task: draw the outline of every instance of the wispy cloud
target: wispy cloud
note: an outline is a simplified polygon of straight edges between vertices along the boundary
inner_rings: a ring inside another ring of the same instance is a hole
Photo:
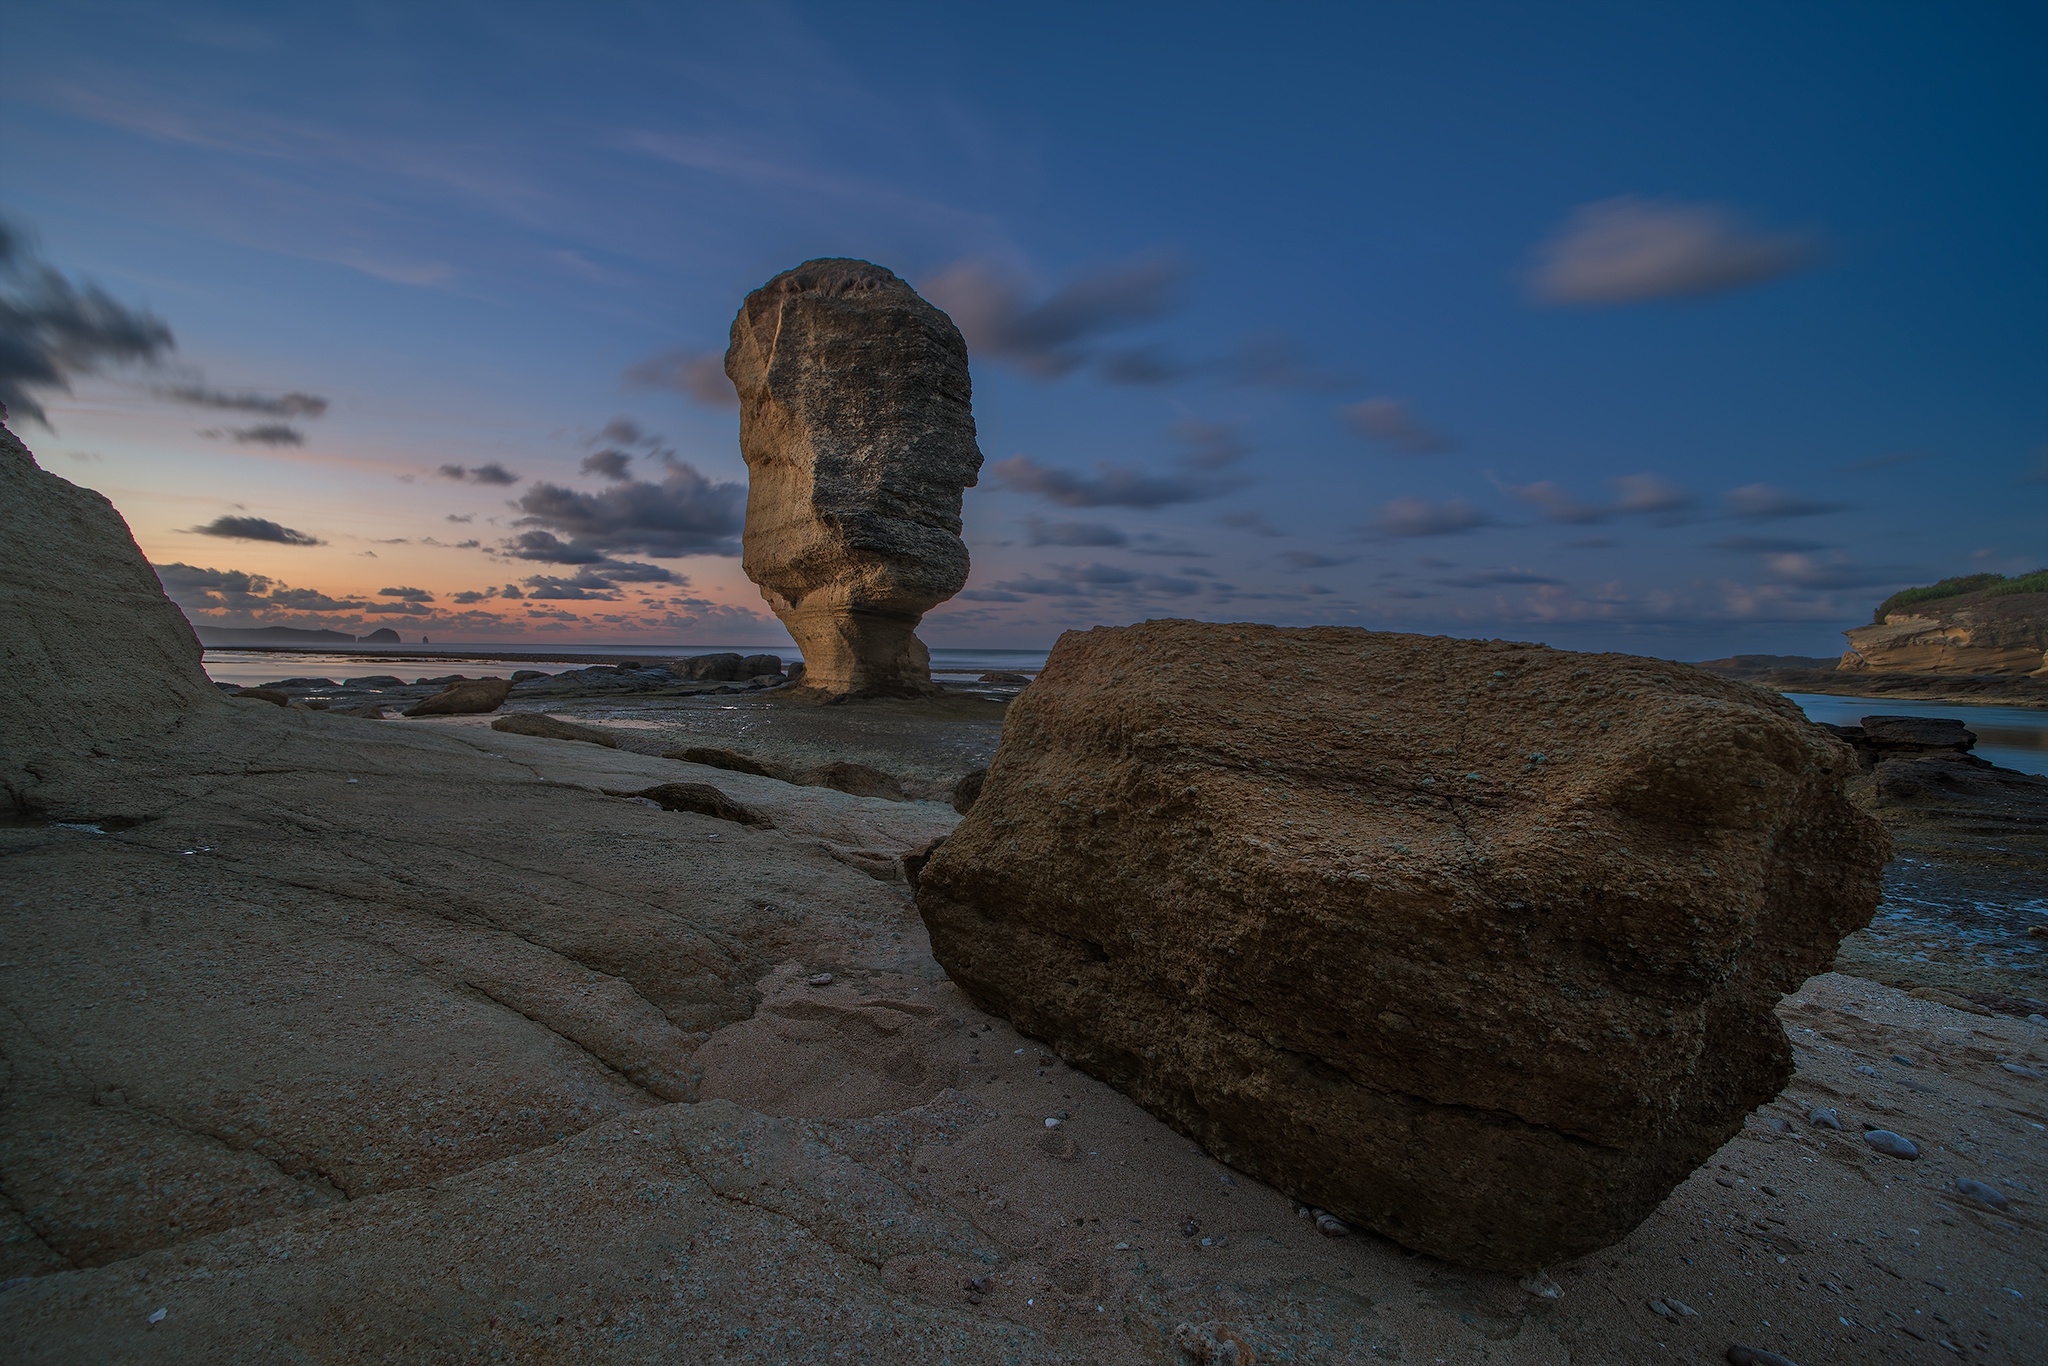
[[[1739,213],[1724,205],[1622,196],[1582,206],[1537,252],[1528,287],[1535,301],[1555,305],[1616,305],[1731,290],[1790,274],[1815,262],[1819,246],[1811,234],[1763,231],[1748,225]]]
[[[1345,406],[1337,410],[1345,425],[1357,435],[1391,447],[1402,453],[1417,455],[1441,453],[1453,449],[1450,440],[1420,421],[1402,400],[1380,396]]]
[[[1191,468],[1204,471],[1214,471],[1233,464],[1252,451],[1253,447],[1236,424],[1185,419],[1174,423],[1170,429],[1172,435],[1184,444],[1185,449],[1180,457],[1181,463]]]
[[[722,354],[718,352],[677,348],[661,352],[629,367],[622,374],[622,381],[629,388],[668,390],[684,394],[706,407],[729,408],[738,407],[738,398],[732,382],[725,373]]]
[[[229,439],[239,444],[257,444],[273,446],[302,446],[305,439],[303,433],[286,423],[262,423],[245,428],[209,429],[201,431],[200,435],[215,439]]]
[[[1725,495],[1725,501],[1729,515],[1740,519],[1760,521],[1777,520],[1817,515],[1844,510],[1848,504],[1807,498],[1767,484],[1757,483],[1736,488]]]
[[[1495,520],[1460,497],[1435,503],[1413,496],[1394,499],[1383,505],[1366,529],[1369,535],[1391,538],[1420,537],[1457,534],[1490,524]]]
[[[1101,523],[1050,521],[1033,516],[1026,519],[1028,544],[1035,546],[1051,545],[1108,547],[1126,545],[1129,539],[1126,533],[1113,526]]]
[[[99,372],[110,365],[154,364],[177,344],[167,324],[150,312],[125,306],[94,284],[75,284],[40,259],[24,229],[0,218],[0,407],[47,427],[51,424],[37,394],[70,392],[74,378]]]
[[[1502,485],[1507,494],[1540,510],[1547,520],[1570,525],[1596,524],[1621,515],[1664,515],[1667,519],[1692,507],[1696,500],[1691,493],[1657,475],[1644,473],[1616,477],[1608,481],[1616,496],[1603,502],[1586,502],[1575,497],[1554,481],[1542,481],[1525,486]]]
[[[439,477],[453,481],[492,486],[509,486],[518,482],[523,476],[509,471],[500,464],[494,462],[471,467],[455,464],[442,464],[435,472]]]
[[[158,396],[189,405],[223,410],[248,412],[281,417],[320,417],[326,413],[330,405],[326,397],[297,391],[276,395],[225,391],[200,384],[154,385],[151,391]]]
[[[1162,318],[1178,305],[1189,267],[1175,257],[1157,254],[1133,258],[1077,278],[1036,301],[1021,280],[986,261],[959,261],[921,285],[921,292],[952,317],[974,353],[1007,362],[1040,378],[1056,378],[1072,372],[1091,358],[1090,344],[1107,334]]]
[[[533,485],[520,497],[518,524],[572,540],[553,543],[571,554],[641,553],[659,558],[737,554],[745,496],[744,484],[712,482],[689,463],[664,456],[665,471],[659,480],[623,480],[595,494],[545,482]],[[531,534],[508,541],[507,553],[522,554],[515,546],[532,546]]]
[[[1029,456],[1019,455],[994,462],[988,469],[996,483],[1009,491],[1038,496],[1060,506],[1152,508],[1213,498],[1242,485],[1243,481],[1196,474],[1156,474],[1099,461],[1092,476],[1040,464]]]

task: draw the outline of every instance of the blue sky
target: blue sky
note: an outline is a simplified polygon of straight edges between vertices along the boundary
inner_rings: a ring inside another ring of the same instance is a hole
[[[886,263],[954,314],[970,340],[985,472],[966,502],[970,587],[926,619],[931,644],[1041,645],[1065,628],[1172,615],[1486,634],[1693,658],[1743,651],[1829,653],[1891,588],[1952,574],[2048,563],[2048,89],[2048,11],[2027,4],[673,5],[112,5],[8,6],[9,78],[0,97],[0,210],[35,239],[15,252],[17,292],[39,262],[173,332],[137,362],[73,351],[58,384],[16,386],[55,427],[13,421],[51,468],[109,494],[195,619],[430,630],[443,639],[773,643],[782,637],[731,553],[741,465],[735,411],[704,379],[743,293],[803,258],[846,254]],[[602,563],[551,561],[530,533],[602,547]]]

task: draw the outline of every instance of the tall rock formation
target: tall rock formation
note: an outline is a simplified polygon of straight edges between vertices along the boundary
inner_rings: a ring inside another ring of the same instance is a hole
[[[1909,600],[1892,610],[1881,610],[1877,623],[1847,631],[1849,646],[1836,667],[1845,672],[1907,673],[1961,676],[2031,676],[2048,678],[2048,591],[2014,591],[2012,580],[2000,580],[1972,591],[1934,597],[1900,594]],[[2019,582],[2022,588],[2039,576],[2028,576]],[[1982,580],[1999,580],[1997,575],[1983,575]]]
[[[803,652],[805,687],[839,695],[917,696],[932,693],[928,652],[914,631],[924,613],[965,586],[970,561],[960,536],[962,492],[976,483],[982,457],[976,443],[966,345],[952,321],[887,269],[859,260],[822,258],[782,273],[748,295],[732,327],[725,367],[741,398],[741,451],[751,471],[742,564]]]
[[[1792,1056],[1773,1009],[1782,994],[1831,964],[1838,941],[1872,916],[1888,838],[1843,795],[1857,762],[1849,750],[1779,697],[1659,660],[1367,631],[1158,621],[1063,635],[1038,679],[1013,703],[982,795],[922,870],[916,895],[938,960],[965,990],[1245,1172],[1415,1249],[1478,1267],[1527,1271],[1616,1242],[1785,1085]]]

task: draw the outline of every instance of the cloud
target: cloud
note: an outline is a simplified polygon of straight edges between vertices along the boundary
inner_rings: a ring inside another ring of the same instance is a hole
[[[613,601],[621,599],[616,583],[601,574],[587,569],[570,578],[538,575],[522,580],[528,589],[527,597],[542,600],[596,600]]]
[[[670,390],[684,394],[704,406],[716,408],[738,407],[737,394],[723,367],[723,355],[717,352],[671,348],[630,366],[622,373],[622,380],[629,388]]]
[[[1612,514],[1612,509],[1602,506],[1583,503],[1573,498],[1553,481],[1542,481],[1528,486],[1509,486],[1508,490],[1513,497],[1539,508],[1549,521],[1571,524],[1597,523]]]
[[[615,417],[607,422],[600,430],[594,444],[613,443],[624,445],[654,444],[658,439],[651,436],[642,429],[636,421],[628,417]]]
[[[1098,523],[1049,521],[1033,516],[1026,519],[1028,543],[1032,545],[1101,546],[1123,546],[1129,539],[1124,532],[1110,525]]]
[[[745,487],[737,483],[714,483],[686,462],[666,457],[666,471],[660,481],[624,480],[594,494],[548,483],[535,483],[518,501],[523,515],[516,524],[574,538],[567,547],[574,553],[639,553],[665,559],[699,554],[734,555],[740,550],[735,539],[742,526]],[[521,558],[542,558],[532,551],[541,542],[523,535],[507,543],[507,552]],[[551,545],[557,551],[565,548],[558,538]],[[559,563],[589,562],[558,558]]]
[[[1529,571],[1516,569],[1478,571],[1470,574],[1435,580],[1440,584],[1453,587],[1470,588],[1517,585],[1559,585],[1561,580]]]
[[[1143,555],[1182,558],[1208,558],[1214,552],[1191,544],[1183,540],[1175,539],[1148,532],[1135,537],[1130,547],[1133,553]]]
[[[1061,506],[1151,508],[1215,497],[1245,482],[1194,475],[1157,475],[1098,461],[1094,477],[1041,464],[1022,454],[994,462],[989,468],[996,482],[1009,491],[1039,496]]]
[[[1234,464],[1253,449],[1235,424],[1185,419],[1173,423],[1169,431],[1188,448],[1179,458],[1183,465],[1197,470],[1214,471]]]
[[[1162,345],[1148,345],[1136,347],[1115,349],[1104,354],[1099,367],[1101,379],[1113,384],[1135,386],[1163,385],[1176,382],[1195,372],[1199,367],[1176,357]]]
[[[1007,362],[1038,378],[1057,378],[1073,371],[1090,358],[1088,343],[1100,335],[1157,320],[1176,308],[1189,267],[1175,258],[1156,254],[1136,257],[1076,278],[1040,301],[1029,301],[1026,288],[988,263],[969,260],[952,265],[921,286],[921,293],[950,315],[974,352]],[[1125,373],[1130,373],[1130,352],[1122,353]]]
[[[1574,539],[1563,543],[1564,548],[1579,549],[1608,549],[1618,547],[1621,543],[1616,538],[1605,536],[1590,536]]]
[[[1891,586],[1910,576],[1895,569],[1872,569],[1857,565],[1841,552],[1823,558],[1801,553],[1786,553],[1767,556],[1764,563],[1769,576],[1776,581],[1807,589],[1840,589]]]
[[[445,514],[445,520],[451,523],[467,524],[473,522],[474,514],[451,514]]]
[[[1619,513],[1653,514],[1677,512],[1690,508],[1696,500],[1691,493],[1653,474],[1622,475],[1609,481],[1611,487],[1617,489],[1618,497],[1612,508]]]
[[[1220,515],[1216,520],[1217,524],[1232,529],[1267,537],[1284,537],[1288,533],[1271,525],[1262,513],[1246,509],[1237,509]]]
[[[1337,410],[1345,423],[1357,435],[1388,445],[1405,454],[1432,454],[1446,452],[1454,447],[1449,440],[1420,422],[1401,400],[1382,397],[1347,405]]]
[[[1193,579],[1146,573],[1117,566],[1096,563],[1085,565],[1051,566],[1051,576],[1028,576],[999,582],[993,586],[998,591],[1027,596],[1069,598],[1109,595],[1126,598],[1158,597],[1182,598],[1202,592],[1204,586]]]
[[[1401,497],[1384,504],[1367,529],[1371,535],[1393,538],[1457,534],[1492,523],[1493,519],[1460,497],[1436,504],[1416,497]]]
[[[546,531],[533,530],[519,533],[503,542],[498,552],[511,558],[558,564],[595,564],[607,558],[603,551],[592,547],[571,544]]]
[[[1819,551],[1829,549],[1827,543],[1800,539],[1744,535],[1722,537],[1710,543],[1706,548],[1735,553],[1768,553],[1781,554]]]
[[[281,525],[272,520],[244,516],[222,515],[207,525],[188,529],[193,533],[216,537],[299,546],[317,546],[325,543],[310,535]]]
[[[614,448],[608,448],[585,457],[580,464],[582,472],[596,475],[609,480],[622,482],[630,479],[630,463],[633,457],[627,452]]]
[[[452,481],[494,486],[508,486],[519,481],[523,476],[509,471],[500,464],[495,462],[471,467],[455,464],[442,464],[435,472],[441,477]]]
[[[1517,499],[1540,509],[1547,520],[1567,524],[1594,524],[1619,514],[1671,514],[1688,508],[1696,501],[1691,493],[1654,474],[1634,474],[1608,480],[1617,497],[1607,503],[1580,502],[1552,480],[1524,486],[1504,485],[1504,490]]]
[[[1292,339],[1278,331],[1262,331],[1246,337],[1214,367],[1226,382],[1247,386],[1313,392],[1327,392],[1348,388],[1357,381],[1346,376],[1320,371]]]
[[[217,409],[248,412],[283,417],[321,417],[329,409],[329,401],[322,396],[296,391],[274,396],[252,393],[233,393],[196,384],[154,386],[152,391],[159,396],[190,405]]]
[[[431,609],[419,603],[410,601],[393,601],[367,604],[363,610],[373,614],[390,615],[404,615],[416,617],[426,617],[434,614]]]
[[[1748,520],[1776,520],[1823,514],[1843,510],[1847,504],[1809,499],[1759,482],[1732,490],[1724,497],[1730,516]]]
[[[1723,205],[1622,196],[1582,206],[1536,253],[1536,262],[1528,280],[1531,297],[1544,304],[1597,306],[1627,304],[1671,297],[1701,295],[1757,284],[1802,269],[1818,258],[1817,242],[1807,233],[1762,232],[1747,225],[1738,213]]]
[[[1351,556],[1333,556],[1309,551],[1290,551],[1281,553],[1277,558],[1284,564],[1294,569],[1305,570],[1333,567],[1352,562],[1357,557]]]
[[[260,444],[274,446],[297,446],[305,444],[303,433],[286,423],[264,423],[245,428],[209,429],[201,431],[200,435],[215,439],[231,439],[239,444]]]
[[[434,595],[429,591],[413,587],[387,587],[378,590],[378,596],[402,599],[413,602],[434,602]]]
[[[168,325],[151,313],[126,307],[95,285],[76,285],[39,259],[24,231],[0,218],[0,406],[49,428],[48,414],[34,393],[71,393],[73,379],[98,372],[109,365],[155,363],[176,344]]]

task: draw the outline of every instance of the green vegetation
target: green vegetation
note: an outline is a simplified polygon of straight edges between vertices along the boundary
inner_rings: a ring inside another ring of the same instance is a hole
[[[1890,596],[1876,608],[1874,621],[1881,624],[1890,612],[1921,603],[1980,592],[1987,596],[2042,592],[2048,592],[2048,568],[2011,578],[1994,572],[1946,578],[1930,585],[1904,589]]]

